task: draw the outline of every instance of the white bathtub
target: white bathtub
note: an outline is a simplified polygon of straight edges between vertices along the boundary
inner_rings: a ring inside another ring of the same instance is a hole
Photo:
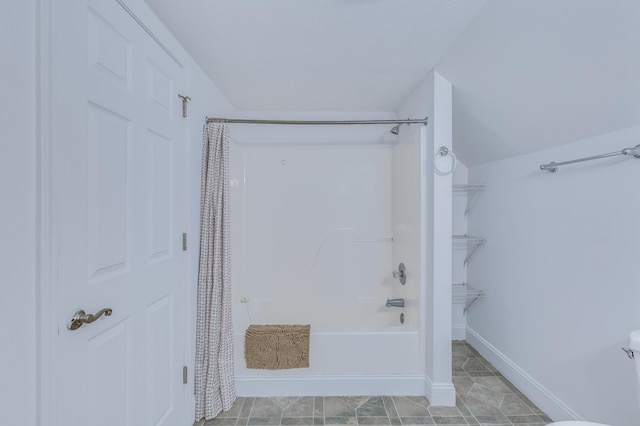
[[[326,315],[305,322],[305,312],[318,311],[310,306],[293,305],[284,301],[264,301],[234,305],[235,341],[235,365],[238,396],[301,396],[316,395],[337,396],[377,394],[425,395],[424,357],[423,344],[419,336],[417,324],[406,322],[400,325],[399,316],[403,309],[386,307],[376,302],[362,302],[353,307],[350,326],[337,326],[340,315]],[[284,370],[267,370],[247,369],[244,357],[244,332],[249,324],[246,308],[248,307],[253,324],[311,324],[310,353],[310,368]],[[367,316],[356,314],[375,309],[379,311]],[[367,326],[354,326],[354,321],[364,323],[366,319]],[[407,311],[413,309],[408,302]],[[379,324],[371,324],[374,318]]]

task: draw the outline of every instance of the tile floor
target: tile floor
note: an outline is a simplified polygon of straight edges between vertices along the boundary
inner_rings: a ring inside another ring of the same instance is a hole
[[[209,421],[196,423],[196,426],[247,426],[270,425],[276,426],[313,425],[441,425],[544,426],[552,421],[499,373],[465,341],[454,341],[453,346],[453,381],[458,395],[456,407],[432,407],[426,398],[410,396],[290,397],[238,398],[231,410]]]

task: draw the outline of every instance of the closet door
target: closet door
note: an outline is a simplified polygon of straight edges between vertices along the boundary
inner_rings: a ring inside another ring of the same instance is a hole
[[[60,426],[167,425],[185,424],[184,389],[181,372],[184,361],[184,264],[181,246],[181,210],[178,203],[182,179],[181,117],[179,93],[183,80],[183,71],[151,38],[115,0],[55,1],[51,8],[51,37],[52,244],[58,266],[54,276],[53,307],[58,325],[52,336],[53,406],[55,424]]]

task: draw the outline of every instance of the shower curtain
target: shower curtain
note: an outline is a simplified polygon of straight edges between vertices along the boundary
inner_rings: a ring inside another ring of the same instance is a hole
[[[228,153],[229,149],[228,130],[226,124],[206,123],[203,135],[201,205],[201,227],[197,301],[195,378],[196,420],[213,418],[222,411],[230,410],[236,397],[234,373],[233,337],[231,311],[231,276],[230,265]]]

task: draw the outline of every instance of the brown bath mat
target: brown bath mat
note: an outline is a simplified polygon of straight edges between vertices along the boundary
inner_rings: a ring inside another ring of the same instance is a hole
[[[310,325],[250,325],[245,334],[245,356],[247,368],[258,369],[268,369],[272,370],[281,369],[302,368],[309,367],[309,347]]]

